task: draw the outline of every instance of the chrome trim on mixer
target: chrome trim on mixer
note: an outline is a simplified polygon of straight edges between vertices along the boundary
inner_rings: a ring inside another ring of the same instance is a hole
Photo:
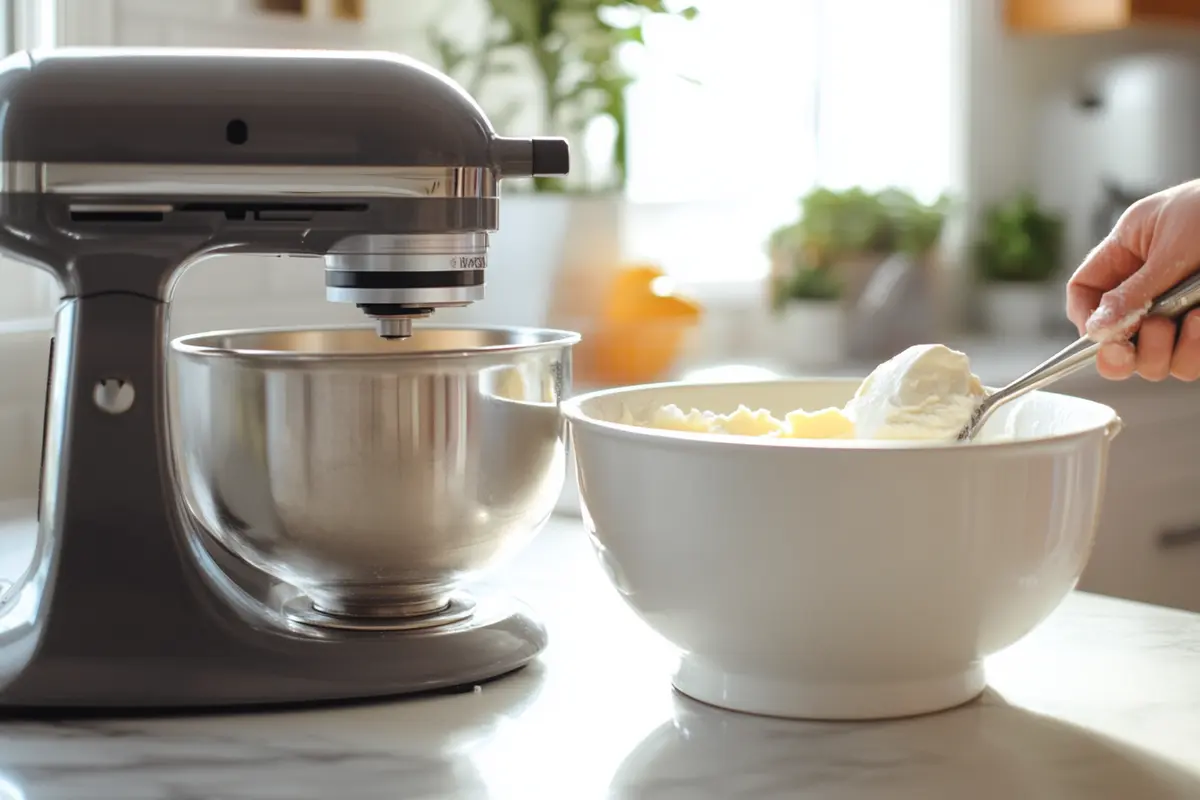
[[[71,203],[68,210],[73,213],[168,213],[174,210],[174,206],[170,204],[109,203]]]
[[[324,257],[327,270],[353,272],[443,272],[486,269],[488,265],[488,257],[485,251],[479,253],[456,251],[449,251],[439,254],[385,254],[371,253],[349,254],[329,254]]]
[[[485,289],[484,285],[470,286],[408,288],[354,288],[326,287],[326,299],[331,302],[339,302],[359,304],[381,304],[426,307],[438,307],[464,305],[484,299]]]
[[[324,256],[327,270],[360,272],[431,271],[437,272],[486,269],[489,236],[486,232],[442,234],[372,235],[351,236],[339,242]]]
[[[498,198],[497,176],[491,169],[478,167],[396,167],[159,164],[85,164],[0,162],[0,193],[103,195],[164,194],[195,196],[306,195],[369,197]]]

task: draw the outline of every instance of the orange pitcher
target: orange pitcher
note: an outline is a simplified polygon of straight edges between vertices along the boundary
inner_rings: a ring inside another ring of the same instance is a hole
[[[702,312],[698,304],[675,293],[664,271],[652,265],[633,265],[618,270],[608,282],[596,315],[592,320],[575,358],[576,379],[583,384],[619,385],[649,382],[665,379],[683,352],[689,334],[698,324]]]

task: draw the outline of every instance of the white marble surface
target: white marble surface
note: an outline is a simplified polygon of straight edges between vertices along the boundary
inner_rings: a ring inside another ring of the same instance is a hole
[[[623,607],[593,564],[579,519],[556,519],[529,553],[498,578],[536,606],[552,628],[553,643],[540,662],[506,679],[453,696],[317,710],[147,719],[40,721],[0,720],[0,798],[186,799],[351,798],[558,800],[633,798],[668,800],[818,798],[825,800],[1178,800],[1200,798],[1200,617],[1084,595],[1073,596],[1042,629],[989,664],[993,688],[983,701],[949,713],[902,721],[862,724],[814,724],[745,716],[708,708],[674,695],[669,684],[672,653]],[[0,527],[0,541],[13,541],[13,531]]]

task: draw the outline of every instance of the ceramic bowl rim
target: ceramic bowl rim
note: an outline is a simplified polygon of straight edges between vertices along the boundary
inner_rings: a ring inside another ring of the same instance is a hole
[[[727,451],[731,449],[746,451],[758,448],[784,448],[799,451],[829,450],[841,452],[941,452],[958,455],[981,451],[1027,451],[1044,445],[1073,443],[1101,434],[1110,442],[1123,428],[1122,420],[1112,407],[1089,399],[1039,390],[1029,396],[1060,397],[1070,402],[1086,404],[1104,412],[1107,420],[1080,430],[1015,440],[974,441],[963,443],[952,441],[905,441],[833,439],[823,440],[802,440],[740,436],[728,434],[703,434],[650,428],[601,419],[588,415],[584,410],[584,405],[598,398],[643,392],[700,387],[705,388],[757,387],[774,384],[840,384],[850,387],[860,384],[862,379],[804,377],[761,380],[718,382],[672,381],[598,389],[567,398],[561,403],[561,412],[571,425],[587,427],[610,436],[630,441]]]

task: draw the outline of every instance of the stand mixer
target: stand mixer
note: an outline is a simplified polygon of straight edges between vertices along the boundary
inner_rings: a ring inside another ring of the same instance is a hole
[[[39,506],[39,536],[33,563],[0,603],[0,705],[12,707],[178,707],[306,701],[391,695],[474,683],[518,669],[545,647],[545,630],[514,601],[483,602],[440,622],[341,619],[328,625],[286,612],[299,593],[235,556],[206,532],[183,491],[172,440],[166,333],[171,287],[184,268],[203,257],[232,251],[323,257],[329,301],[355,304],[372,320],[378,337],[416,342],[411,322],[441,308],[482,299],[489,233],[498,227],[498,181],[504,177],[567,174],[569,149],[563,139],[499,137],[473,100],[444,76],[413,61],[391,54],[261,51],[131,50],[64,50],[16,54],[0,62],[0,251],[54,274],[63,290],[51,352]],[[556,414],[565,365],[547,357],[559,377],[547,407]],[[451,353],[439,357],[445,375],[457,362]],[[376,350],[387,344],[368,332]]]

